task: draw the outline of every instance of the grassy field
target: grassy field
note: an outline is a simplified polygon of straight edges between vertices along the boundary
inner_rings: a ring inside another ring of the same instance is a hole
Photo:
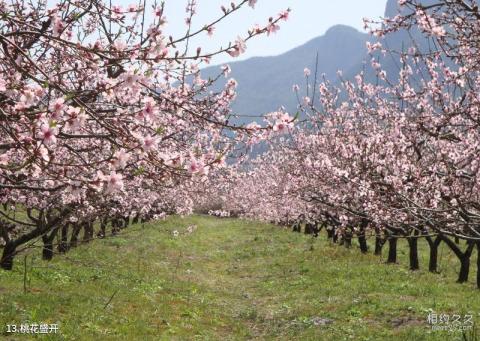
[[[426,244],[420,243],[422,270],[415,272],[408,271],[407,247],[400,244],[400,265],[385,265],[383,259],[370,254],[362,255],[357,248],[348,249],[328,242],[323,233],[321,238],[315,239],[261,223],[229,219],[195,216],[182,219],[177,217],[160,222],[129,227],[118,236],[80,246],[66,255],[56,257],[49,264],[40,260],[40,249],[18,257],[12,272],[0,271],[0,337],[9,340],[24,340],[34,337],[6,333],[6,325],[26,323],[58,323],[60,333],[36,337],[45,340],[391,340],[475,340],[475,333],[445,332],[432,331],[426,320],[430,308],[438,314],[473,315],[474,322],[480,322],[480,294],[473,283],[476,273],[473,267],[470,282],[462,285],[456,284],[457,261],[443,245],[440,251],[440,275],[427,272]],[[190,234],[185,228],[195,223],[199,228]]]

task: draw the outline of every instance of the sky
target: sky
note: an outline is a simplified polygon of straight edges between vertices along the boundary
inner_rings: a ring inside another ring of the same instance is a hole
[[[280,31],[269,37],[263,36],[250,41],[245,54],[234,60],[240,60],[256,56],[264,56],[277,55],[287,51],[325,33],[332,26],[339,24],[349,25],[363,32],[363,18],[378,18],[384,14],[386,0],[258,0],[254,10],[249,7],[246,7],[216,26],[215,34],[211,37],[202,34],[190,43],[194,52],[197,46],[202,46],[207,51],[213,51],[222,46],[227,46],[229,41],[235,40],[238,35],[245,36],[247,31],[255,24],[265,24],[270,16],[274,16],[284,9],[291,8],[290,19],[282,23]],[[187,0],[166,0],[166,14],[168,23],[165,32],[177,37],[185,32],[185,9]],[[197,0],[198,6],[198,13],[193,22],[193,27],[200,28],[222,14],[220,5],[230,5],[230,0]],[[212,60],[212,64],[219,64],[234,61],[229,55],[222,55]],[[113,1],[113,3],[125,5],[136,1]]]

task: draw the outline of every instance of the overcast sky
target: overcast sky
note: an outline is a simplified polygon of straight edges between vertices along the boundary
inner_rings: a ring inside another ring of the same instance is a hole
[[[386,0],[258,0],[255,10],[247,7],[239,11],[232,17],[226,19],[224,23],[217,26],[213,38],[203,34],[196,40],[192,42],[193,49],[200,45],[212,49],[227,45],[230,40],[234,39],[240,34],[244,36],[249,28],[256,24],[266,23],[269,16],[274,15],[286,8],[292,9],[289,21],[282,23],[280,31],[268,38],[266,36],[252,40],[248,45],[246,54],[235,60],[245,59],[254,56],[261,56],[276,55],[289,50],[325,33],[329,27],[338,24],[343,24],[351,26],[363,31],[363,17],[378,18],[384,14]],[[166,12],[168,23],[167,33],[172,33],[177,36],[185,29],[184,20],[186,15],[185,10],[186,0],[166,0]],[[197,0],[198,6],[198,13],[192,26],[199,28],[222,14],[220,6],[229,4],[230,0]],[[227,55],[213,59],[215,65],[233,60]],[[123,1],[112,1],[119,4],[125,5],[136,1]]]

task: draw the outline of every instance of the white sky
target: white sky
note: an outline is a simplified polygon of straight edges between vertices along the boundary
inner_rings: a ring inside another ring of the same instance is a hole
[[[332,26],[338,24],[345,24],[363,31],[363,17],[376,18],[383,16],[387,0],[258,0],[255,10],[246,7],[217,26],[213,38],[203,34],[197,39],[192,42],[193,51],[199,46],[206,47],[208,51],[214,50],[222,46],[227,46],[229,40],[233,40],[240,34],[245,36],[248,29],[257,23],[261,24],[267,22],[269,16],[275,15],[284,9],[291,7],[290,20],[282,23],[280,31],[269,37],[264,36],[250,41],[246,53],[236,60],[245,59],[254,56],[261,56],[276,55],[289,50],[325,33]],[[186,16],[185,9],[187,0],[166,0],[166,14],[168,22],[166,33],[173,33],[175,37],[185,31],[184,20]],[[197,0],[198,14],[194,20],[194,27],[199,28],[222,14],[219,6],[231,4],[229,0]],[[213,59],[212,64],[218,64],[233,60],[226,54]],[[120,0],[111,2],[125,6],[131,3],[136,3],[136,0]]]

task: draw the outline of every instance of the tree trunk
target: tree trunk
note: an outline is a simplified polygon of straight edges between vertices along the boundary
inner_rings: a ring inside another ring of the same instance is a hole
[[[16,254],[16,250],[19,246],[24,244],[33,239],[40,237],[44,232],[45,234],[46,229],[44,225],[41,225],[27,233],[22,235],[16,239],[7,243],[4,248],[2,256],[0,260],[0,267],[6,270],[12,270],[13,266],[13,260]]]
[[[49,240],[48,238],[44,240],[44,244],[42,250],[42,259],[45,260],[49,261],[53,259],[54,252],[53,248],[53,240]]]
[[[58,252],[61,253],[66,253],[68,250],[68,230],[69,224],[67,223],[63,225],[61,231],[61,238],[60,242],[58,246]]]
[[[74,247],[76,247],[78,242],[78,236],[80,232],[81,228],[81,226],[78,222],[73,225],[73,229],[72,234],[70,238],[69,248]]]
[[[460,261],[461,265],[459,275],[457,281],[459,283],[464,283],[468,281],[470,264],[470,257],[464,256],[460,259]]]
[[[382,249],[384,244],[384,240],[378,234],[375,238],[375,249],[374,254],[378,256],[380,256],[382,253]]]
[[[457,282],[460,283],[464,283],[468,281],[470,265],[470,259],[475,245],[474,242],[469,241],[467,249],[464,253],[460,260],[461,264],[459,275]]]
[[[47,234],[46,234],[42,235],[43,246],[42,249],[42,259],[45,260],[50,261],[53,257],[53,238],[49,238],[51,237]]]
[[[332,228],[328,228],[326,229],[327,233],[327,238],[333,240],[334,236],[334,230]]]
[[[16,253],[16,249],[20,246],[34,239],[42,236],[49,231],[50,227],[59,225],[63,218],[70,212],[70,208],[68,208],[63,211],[56,217],[52,217],[47,212],[46,216],[45,216],[43,210],[40,214],[36,227],[28,232],[20,236],[6,245],[4,249],[2,257],[0,261],[0,267],[4,269],[11,270],[13,265],[13,259]],[[58,229],[58,228],[51,233],[52,239],[53,243],[54,235]],[[49,222],[44,222],[45,217],[48,221]],[[28,215],[28,209],[27,212]]]
[[[393,237],[389,237],[388,239],[389,245],[389,251],[388,256],[387,263],[396,263],[397,261],[397,238]]]
[[[441,237],[437,236],[434,241],[430,236],[427,236],[426,239],[429,245],[430,250],[429,265],[429,271],[435,273],[439,272],[438,271],[438,249],[441,242]]]
[[[0,260],[0,268],[4,269],[5,270],[12,270],[14,257],[16,253],[16,249],[17,245],[14,243],[7,243],[4,248],[1,259]]]
[[[360,249],[362,253],[367,253],[368,251],[368,246],[367,241],[365,235],[365,231],[364,231],[359,235],[358,240],[360,245]]]
[[[369,221],[366,219],[362,219],[360,226],[360,230],[358,234],[357,232],[360,249],[362,253],[367,253],[368,251],[368,246],[366,236],[366,230],[369,224]]]
[[[352,233],[350,231],[346,231],[343,240],[344,238],[344,245],[346,248],[350,248],[352,244]]]
[[[314,237],[318,237],[320,232],[321,232],[322,228],[323,230],[324,225],[319,223],[320,222],[315,222],[314,227]]]
[[[477,241],[477,288],[480,289],[480,241]]]
[[[410,271],[411,270],[415,271],[419,269],[418,247],[418,240],[416,236],[412,237],[408,237],[407,239],[409,246]]]
[[[467,249],[463,253],[454,241],[443,235],[440,235],[442,239],[450,248],[455,254],[458,258],[460,262],[460,268],[459,275],[457,281],[459,283],[464,283],[468,281],[469,272],[470,264],[470,258],[474,248],[475,244],[473,241],[468,241],[467,244],[468,244]]]
[[[382,237],[380,229],[376,227],[375,230],[375,249],[374,254],[378,256],[381,256],[382,252],[382,249],[385,242],[385,239]]]
[[[304,234],[309,235],[313,234],[314,232],[314,228],[313,224],[309,223],[306,223],[304,231]]]
[[[45,260],[49,261],[53,258],[54,254],[54,249],[53,242],[57,234],[59,227],[57,227],[52,230],[50,234],[46,233],[42,235],[43,246],[42,251],[42,259]]]
[[[338,241],[338,235],[335,231],[334,229],[333,232],[333,237],[332,239],[334,243],[337,243]],[[342,240],[343,242],[343,239]]]
[[[87,243],[91,241],[93,238],[94,233],[93,224],[92,222],[88,221],[83,224],[84,231],[83,238],[83,243]]]
[[[112,236],[115,235],[116,235],[120,232],[120,228],[121,224],[117,218],[113,218],[111,221],[112,231]]]
[[[105,238],[106,234],[107,219],[104,217],[100,217],[99,222],[100,220],[100,229],[97,234],[97,237],[100,238]]]

